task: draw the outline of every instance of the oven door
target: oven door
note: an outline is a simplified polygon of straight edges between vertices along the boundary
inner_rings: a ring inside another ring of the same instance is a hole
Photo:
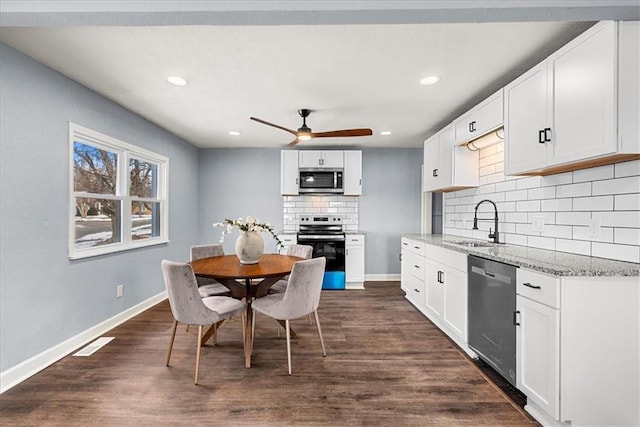
[[[327,272],[333,272],[337,271],[341,272],[345,272],[345,240],[344,235],[309,235],[299,234],[297,238],[298,244],[308,245],[313,247],[312,258],[325,256],[327,262],[325,270]]]

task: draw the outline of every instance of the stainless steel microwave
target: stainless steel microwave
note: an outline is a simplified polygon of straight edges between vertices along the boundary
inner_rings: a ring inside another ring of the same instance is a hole
[[[344,193],[343,186],[343,169],[299,169],[299,193],[336,193],[340,194]]]

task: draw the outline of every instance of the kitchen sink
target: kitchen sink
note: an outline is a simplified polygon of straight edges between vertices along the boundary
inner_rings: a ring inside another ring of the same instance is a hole
[[[468,241],[453,241],[449,243],[456,245],[468,247],[482,248],[483,247],[491,247],[495,246],[495,244],[490,242]]]

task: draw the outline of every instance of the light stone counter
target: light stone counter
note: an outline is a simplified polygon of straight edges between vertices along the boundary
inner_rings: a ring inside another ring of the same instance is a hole
[[[429,244],[473,255],[556,276],[640,276],[640,264],[574,254],[550,250],[540,249],[514,245],[496,244],[485,241],[458,236],[446,235],[405,234],[401,237],[422,241]],[[470,247],[459,243],[466,242],[488,243],[488,247]]]

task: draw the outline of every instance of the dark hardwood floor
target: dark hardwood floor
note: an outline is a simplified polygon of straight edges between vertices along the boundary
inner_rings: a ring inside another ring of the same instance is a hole
[[[258,314],[252,368],[244,369],[240,319],[233,319],[220,329],[217,345],[208,344],[203,348],[198,386],[193,385],[196,328],[178,327],[170,368],[164,365],[172,318],[167,301],[161,303],[105,334],[116,338],[89,358],[68,356],[0,396],[0,424],[7,426],[121,426],[146,425],[301,426],[320,425],[343,426],[426,426],[430,425],[521,426],[536,424],[521,408],[521,402],[514,402],[417,310],[406,301],[398,282],[367,282],[365,291],[323,291],[319,312],[327,353],[323,359],[315,326],[309,326],[306,318],[292,322],[300,338],[292,342],[292,376],[288,376],[285,338],[276,338],[276,322]]]

